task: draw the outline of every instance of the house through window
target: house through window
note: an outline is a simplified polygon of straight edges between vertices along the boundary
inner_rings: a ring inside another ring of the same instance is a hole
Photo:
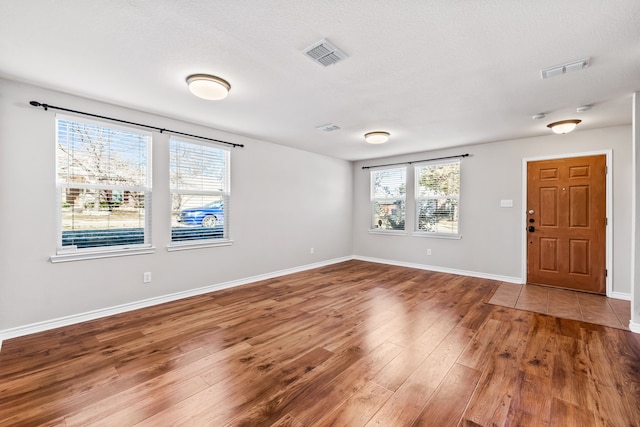
[[[93,251],[150,246],[151,162],[151,134],[147,132],[59,115],[56,119],[56,158],[59,228],[57,250],[58,254],[82,251]]]

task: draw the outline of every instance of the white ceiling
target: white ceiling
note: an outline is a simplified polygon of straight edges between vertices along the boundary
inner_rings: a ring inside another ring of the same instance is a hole
[[[640,89],[640,1],[636,0],[186,0],[49,0],[3,1],[0,5],[0,76],[192,122],[227,131],[348,160],[360,160],[448,147],[549,134],[547,123],[568,118],[582,118],[581,130],[631,123],[631,94]],[[204,101],[189,94],[184,79],[192,73],[211,73],[229,81],[233,89],[224,101]],[[348,58],[325,69],[300,52],[324,37],[348,54]],[[540,69],[591,56],[591,66],[583,70],[542,81]],[[374,130],[389,130],[392,139],[382,146],[364,143],[363,133]],[[332,122],[342,129],[328,134],[315,128]],[[576,113],[576,106],[592,104],[590,112]],[[547,119],[533,121],[532,114],[547,112]]]

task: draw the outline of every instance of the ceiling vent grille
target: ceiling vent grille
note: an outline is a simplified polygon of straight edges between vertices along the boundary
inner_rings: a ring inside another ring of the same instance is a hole
[[[330,123],[328,124],[316,127],[319,131],[329,132],[336,131],[341,129],[339,126],[332,123]]]
[[[346,58],[347,55],[327,40],[324,39],[303,50],[304,55],[305,54],[315,62],[325,67],[332,65]]]
[[[590,58],[585,58],[577,61],[572,62],[551,67],[541,70],[541,78],[545,79],[561,75],[570,72],[582,70],[590,65]]]

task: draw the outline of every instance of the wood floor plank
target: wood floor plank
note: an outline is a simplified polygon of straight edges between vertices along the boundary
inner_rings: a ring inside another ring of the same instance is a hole
[[[15,381],[3,385],[0,402],[0,425],[7,425],[14,426],[31,423],[35,425],[46,423],[53,419],[60,418],[79,407],[84,406],[81,402],[87,402],[81,397],[100,389],[118,379],[117,371],[112,367],[103,367],[90,372],[81,371],[72,376],[66,376],[58,381],[52,372],[44,371],[51,376],[45,378],[39,377],[33,380],[33,383],[19,384]]]
[[[521,367],[525,348],[522,344],[528,335],[532,314],[528,314],[524,317],[517,317],[518,321],[505,321],[512,309],[501,309],[494,311],[493,315],[504,320],[496,320],[498,328],[505,334],[490,350],[485,348],[486,363],[477,365],[482,368],[482,374],[479,384],[471,398],[465,414],[465,419],[483,425],[494,423],[498,425],[504,425],[509,416],[510,408],[515,395],[519,392],[522,385]]]
[[[462,326],[453,329],[431,354],[427,357],[409,377],[387,401],[383,407],[377,412],[367,425],[371,426],[380,425],[384,426],[401,425],[410,425],[419,415],[448,372],[451,368],[471,339],[473,333]]]
[[[320,420],[329,412],[340,406],[351,397],[358,390],[373,379],[376,374],[391,360],[397,356],[402,349],[396,345],[388,342],[382,344],[343,372],[324,387],[317,388],[304,405],[299,405],[291,410],[291,414],[306,425],[313,425]]]
[[[491,304],[473,304],[470,308],[464,315],[459,325],[468,329],[476,331],[484,324],[487,318],[494,308]]]
[[[393,393],[393,392],[370,381],[369,381],[342,404],[314,425],[318,427],[347,426],[363,426],[379,409],[388,399]]]
[[[523,356],[523,362],[521,366],[521,370],[530,374],[545,378],[550,378],[553,373],[553,366],[554,356],[557,350],[555,335],[555,322],[553,318],[549,316],[533,316],[528,334],[525,341]]]
[[[90,405],[65,418],[67,427],[96,425],[113,426],[131,426],[143,421],[153,414],[166,407],[186,399],[210,387],[201,377],[179,378],[166,376],[156,378],[101,401],[96,404]],[[171,389],[171,394],[162,393],[162,389]],[[153,399],[147,399],[150,394],[157,396]]]
[[[395,392],[438,346],[447,336],[456,325],[456,321],[446,320],[443,322],[436,322],[434,318],[432,322],[427,323],[427,329],[421,334],[413,339],[413,343],[408,343],[408,347],[403,350],[400,355],[391,361],[376,377],[375,381],[380,385]],[[393,335],[391,341],[396,342]]]
[[[550,426],[551,420],[551,408],[552,400],[551,395],[540,393],[540,390],[550,389],[551,381],[550,375],[541,377],[529,372],[519,371],[520,379],[519,377],[520,388],[513,394],[509,408],[506,425],[527,426]]]
[[[288,387],[275,389],[271,394],[248,410],[234,417],[229,424],[235,426],[268,425],[286,414],[294,415],[295,411],[300,412],[301,408],[325,396],[318,393],[318,387],[326,387],[340,374],[360,361],[366,354],[361,347],[352,346],[336,353],[324,362],[289,383]]]
[[[618,363],[618,357],[613,357],[607,349],[611,346],[615,346],[619,340],[618,335],[623,335],[622,331],[613,330],[608,334],[601,334],[594,331],[587,331],[584,340],[589,361],[588,374],[596,389],[598,405],[594,410],[595,418],[605,425],[614,423],[610,414],[616,414],[624,419],[632,420],[635,424],[640,425],[640,417],[634,413],[640,401],[640,375],[633,375],[640,372],[638,367],[629,371],[623,367],[614,366]],[[622,394],[622,388],[628,391]]]
[[[0,426],[143,425],[287,426],[320,425],[430,425],[491,426],[495,425],[552,426],[640,426],[640,336],[629,331],[487,304],[503,282],[352,260],[40,333],[5,341],[0,356]],[[532,290],[523,299],[533,303],[544,301],[540,291]],[[606,309],[591,297],[581,298],[595,312]],[[558,298],[547,297],[549,309]]]
[[[562,400],[554,398],[552,402],[551,417],[550,426],[569,426],[592,427],[597,425],[593,413],[589,410],[585,410]]]
[[[489,361],[495,349],[505,338],[509,330],[503,327],[503,323],[494,319],[488,319],[481,327],[468,346],[460,357],[458,362],[473,369],[482,370]]]
[[[585,348],[580,339],[561,336],[556,338],[557,342],[557,351],[554,356],[554,365],[552,388],[552,397],[571,404],[577,407],[590,411],[597,406],[597,399],[593,388],[593,384],[588,374],[588,370],[590,369],[588,356],[584,352]]]
[[[276,423],[271,424],[271,427],[304,427],[304,424],[300,422],[293,417],[289,414],[288,414],[283,417],[275,422]]]
[[[469,400],[475,389],[480,377],[481,373],[478,371],[459,364],[453,366],[423,410],[413,424],[415,426],[457,426],[467,406]]]

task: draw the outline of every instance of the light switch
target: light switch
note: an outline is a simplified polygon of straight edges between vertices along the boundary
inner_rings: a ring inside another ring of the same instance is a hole
[[[504,208],[508,207],[509,208],[513,207],[513,200],[504,200],[504,199],[500,201],[500,206]]]

